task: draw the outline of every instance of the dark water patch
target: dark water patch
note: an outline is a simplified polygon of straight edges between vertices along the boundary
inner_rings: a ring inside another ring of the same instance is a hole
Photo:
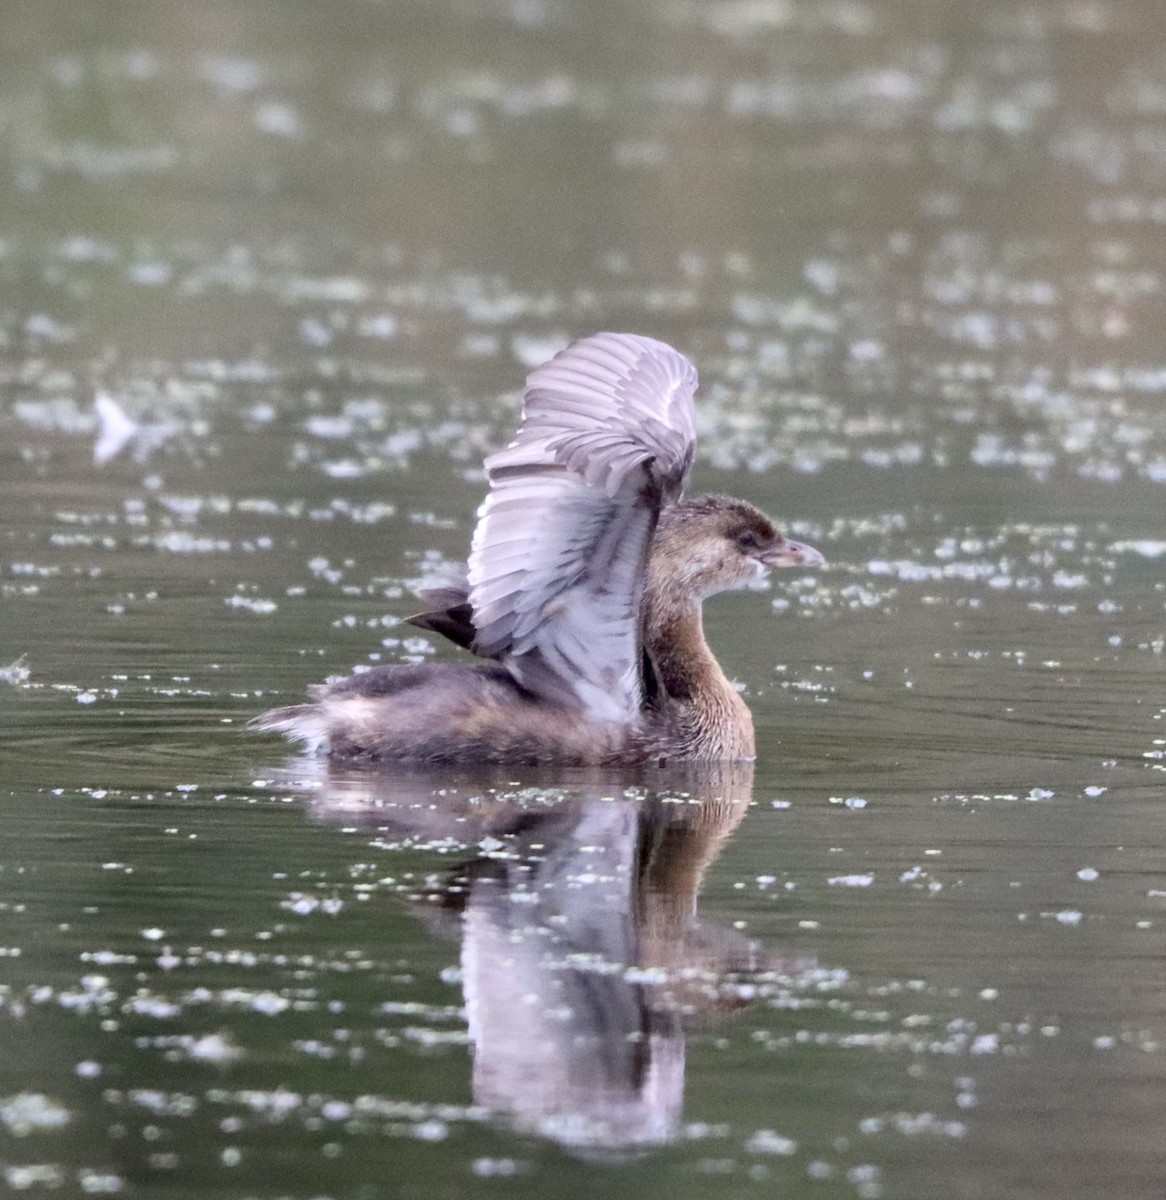
[[[531,0],[520,4],[248,7],[206,19],[133,4],[118,19],[55,2],[5,14],[0,97],[10,118],[0,212],[0,747],[5,838],[0,856],[0,1124],[10,1136],[3,1181],[13,1191],[341,1195],[385,1183],[429,1194],[695,1196],[812,1189],[823,1196],[1144,1196],[1161,1192],[1160,799],[1165,759],[1162,354],[1161,41],[1153,4],[993,4],[955,18],[891,3],[657,4],[614,16]],[[827,554],[831,569],[709,604],[708,635],[757,716],[760,756],[749,794],[726,806],[675,782],[446,779],[426,797],[397,780],[328,779],[242,728],[248,717],[358,663],[428,660],[452,652],[401,634],[411,579],[466,555],[485,455],[510,437],[523,374],[573,336],[605,326],[663,336],[692,354],[702,374],[697,486],[747,496]]]

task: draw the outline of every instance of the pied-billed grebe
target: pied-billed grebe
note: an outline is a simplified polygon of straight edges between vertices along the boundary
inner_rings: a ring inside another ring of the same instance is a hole
[[[752,716],[707,646],[700,618],[705,597],[758,580],[776,566],[820,566],[820,552],[784,537],[754,505],[719,494],[680,500],[693,460],[695,368],[669,345],[637,335],[602,333],[579,340],[531,373],[527,380],[521,424],[513,442],[484,463],[491,488],[479,512],[465,582],[423,594],[435,607],[411,620],[493,662],[475,665],[435,664],[382,666],[313,689],[314,703],[267,711],[252,722],[253,727],[283,732],[336,759],[390,762],[627,764],[667,760],[717,761],[754,757]]]

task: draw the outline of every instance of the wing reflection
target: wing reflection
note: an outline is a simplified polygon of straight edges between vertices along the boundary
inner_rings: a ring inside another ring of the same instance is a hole
[[[472,854],[418,903],[422,915],[455,914],[459,919],[462,978],[473,1057],[473,1098],[524,1132],[538,1133],[584,1154],[625,1152],[672,1140],[681,1126],[687,1024],[723,1017],[815,968],[814,961],[787,959],[768,953],[732,928],[699,921],[696,900],[705,873],[747,811],[752,789],[752,766],[738,764],[666,774],[658,770],[629,787],[629,778],[581,772],[563,787],[468,776],[327,774],[313,784],[309,809],[318,818],[385,832],[414,846],[463,847]]]

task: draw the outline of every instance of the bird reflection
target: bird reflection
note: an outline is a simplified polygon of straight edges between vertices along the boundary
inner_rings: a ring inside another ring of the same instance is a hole
[[[524,1132],[547,1137],[579,1153],[613,1155],[667,1142],[677,1135],[682,1115],[686,1025],[725,1016],[810,970],[815,964],[771,955],[731,928],[699,921],[696,900],[705,873],[745,814],[751,797],[752,765],[734,764],[652,774],[646,786],[589,771],[551,789],[528,780],[485,781],[478,776],[324,775],[311,789],[310,811],[320,819],[383,831],[415,846],[464,847],[471,855],[417,902],[422,913],[449,918],[461,941],[461,972],[473,1059],[473,1099]]]

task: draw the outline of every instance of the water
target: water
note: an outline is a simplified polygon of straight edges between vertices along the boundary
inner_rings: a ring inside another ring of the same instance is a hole
[[[0,280],[0,803],[0,1170],[13,1193],[221,1196],[703,1195],[1142,1197],[1162,1192],[1164,832],[1166,593],[1163,139],[1166,29],[1154,4],[991,3],[969,11],[894,3],[654,4],[591,8],[534,0],[509,4],[9,6],[0,52]],[[830,569],[710,603],[707,631],[757,716],[760,754],[752,777],[330,777],[242,728],[251,715],[359,662],[421,660],[447,652],[395,624],[411,607],[406,581],[466,551],[486,452],[508,436],[524,371],[579,333],[615,326],[681,345],[702,371],[697,487],[744,495],[828,554]]]

